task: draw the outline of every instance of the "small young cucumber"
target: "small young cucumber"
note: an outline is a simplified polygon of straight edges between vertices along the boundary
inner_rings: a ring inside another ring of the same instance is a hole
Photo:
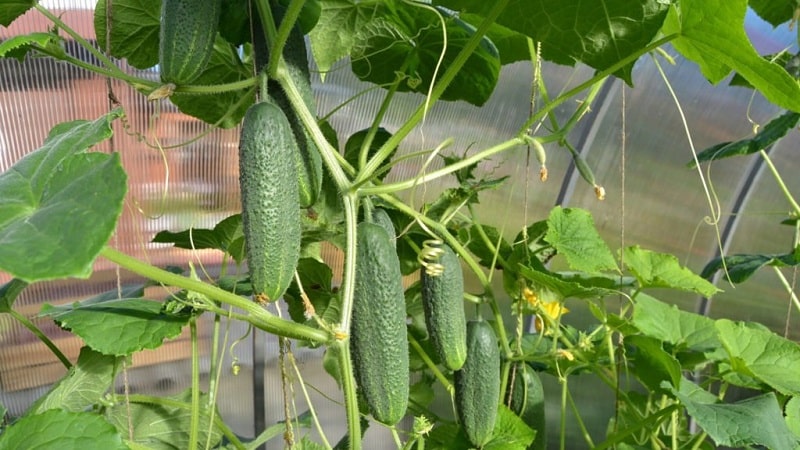
[[[216,36],[221,8],[221,0],[162,0],[159,51],[159,64],[162,83],[186,84],[192,82],[204,71],[211,57]]]
[[[519,363],[514,365],[512,369],[513,383],[509,382],[506,400],[511,410],[536,432],[535,439],[527,450],[545,450],[547,445],[544,390],[537,372],[525,363]]]
[[[500,354],[495,333],[488,322],[481,320],[472,320],[467,323],[467,355],[466,360],[462,368],[454,373],[456,408],[461,425],[471,443],[477,447],[481,447],[490,440],[496,419],[500,392]]]
[[[282,110],[271,102],[261,102],[250,107],[245,115],[241,131],[239,155],[243,229],[245,238],[247,257],[253,291],[258,301],[274,301],[282,296],[292,280],[299,259],[301,235],[301,212],[298,200],[298,185],[294,170],[293,152],[297,151],[291,127]]]
[[[406,413],[409,391],[409,360],[405,305],[399,259],[384,228],[374,223],[362,222],[357,227],[356,267],[350,341],[356,382],[374,418],[384,424],[393,425],[400,421]]]
[[[421,293],[426,322],[431,342],[444,366],[451,370],[459,370],[464,364],[467,354],[466,321],[463,302],[464,281],[461,265],[457,256],[447,244],[441,246],[443,252],[438,261],[444,269],[442,273],[434,276],[430,275],[424,266],[421,270]]]

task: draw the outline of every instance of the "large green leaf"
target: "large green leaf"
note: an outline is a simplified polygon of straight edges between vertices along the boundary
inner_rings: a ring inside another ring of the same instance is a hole
[[[231,128],[238,125],[249,107],[255,102],[254,88],[246,88],[240,90],[203,95],[175,92],[169,99],[184,113],[192,116],[211,124],[217,124],[222,128]],[[206,68],[193,83],[197,85],[212,85],[238,82],[252,77],[252,68],[249,62],[244,64],[238,54],[237,49],[218,35],[215,42],[213,54]]]
[[[797,376],[800,371],[800,345],[769,331],[724,319],[720,319],[715,323],[721,341],[730,358],[732,368],[739,373],[752,377],[768,385],[781,393],[795,396],[800,395],[800,380]]]
[[[749,0],[749,6],[763,19],[775,27],[780,25],[793,19],[797,9],[800,6],[796,0]]]
[[[678,8],[672,8],[664,26],[664,34],[678,33],[679,37],[672,41],[672,45],[682,54],[699,65],[701,71],[710,82],[716,84],[734,70],[740,74],[770,101],[783,108],[794,111],[800,111],[800,85],[783,67],[765,60],[756,52],[744,30],[744,21],[747,8],[747,0],[680,0]]]
[[[70,330],[83,339],[89,347],[103,354],[118,356],[128,355],[140,350],[157,348],[162,344],[163,340],[177,336],[188,321],[188,316],[169,315],[162,313],[162,302],[140,299],[122,299],[84,305],[76,302],[69,311],[57,310],[46,304],[42,309],[42,314],[50,316],[63,328]]]
[[[107,419],[116,427],[119,432],[128,436],[130,422],[134,425],[132,441],[152,450],[167,450],[186,449],[190,448],[191,406],[191,390],[188,389],[182,393],[172,396],[156,399],[151,403],[136,401],[128,403],[120,402],[107,410]],[[202,408],[199,412],[199,432],[196,440],[200,448],[214,448],[221,441],[222,433],[219,427],[213,423],[209,424],[211,417],[209,408]],[[209,404],[207,394],[201,393],[201,405]],[[214,410],[214,416],[219,417],[219,412]],[[211,446],[206,447],[207,443]]]
[[[717,160],[733,156],[748,155],[757,152],[766,148],[782,138],[800,122],[800,113],[792,112],[787,112],[772,120],[766,125],[753,137],[733,142],[726,142],[714,145],[704,150],[697,154],[697,160],[700,162]],[[694,160],[688,164],[692,168],[695,164]]]
[[[565,256],[570,267],[575,270],[593,273],[609,270],[619,271],[612,253],[595,228],[593,218],[588,211],[575,208],[564,208],[558,206],[552,210],[547,222],[548,228],[545,239],[549,243],[557,250],[558,254]]]
[[[116,110],[92,122],[82,120],[59,124],[52,129],[42,147],[19,160],[8,170],[0,175],[0,260],[0,269],[28,282],[69,277],[88,277],[92,269],[92,263],[113,232],[120,213],[127,188],[126,175],[120,163],[119,155],[85,151],[111,136],[111,121],[123,115],[121,110]]]
[[[145,69],[155,66],[158,62],[161,0],[113,0],[112,7],[110,42],[110,54],[118,59],[126,58],[130,65],[139,69]],[[95,10],[94,25],[98,43],[101,49],[106,49],[106,0],[98,0]]]
[[[661,0],[598,0],[589,2],[577,0],[510,0],[508,5],[498,18],[496,23],[530,37],[542,44],[542,55],[545,59],[561,64],[571,65],[579,61],[599,70],[604,70],[648,44],[655,37],[662,25],[668,10],[668,2]],[[464,12],[484,15],[493,7],[493,3],[482,0],[438,0],[433,3]],[[633,61],[614,74],[631,84]]]
[[[117,372],[121,367],[120,358],[101,354],[87,347],[83,347],[80,352],[77,363],[71,367],[68,373],[52,387],[48,393],[38,399],[29,409],[28,414],[38,414],[51,409],[60,409],[77,412],[82,411],[99,402],[105,394],[113,385]]]
[[[619,292],[614,290],[592,284],[593,279],[589,278],[579,281],[577,277],[570,280],[564,279],[554,274],[535,270],[525,266],[519,266],[518,270],[521,276],[532,283],[534,287],[543,288],[556,294],[560,299],[571,298],[582,298],[586,299],[595,298],[602,298]],[[604,283],[608,280],[601,279]]]
[[[100,416],[94,413],[82,412],[70,412],[58,409],[53,409],[37,415],[26,416],[4,430],[0,437],[0,450],[16,450],[20,449],[33,450],[70,449],[93,450],[128,450],[117,430]]]
[[[662,382],[666,380],[673,384],[679,384],[681,377],[681,366],[675,357],[664,350],[663,342],[658,339],[641,335],[625,336],[626,355],[630,364],[628,368],[650,391],[659,391],[663,389]]]
[[[440,17],[428,9],[410,6],[399,2],[391,12],[388,7],[379,9],[379,15],[357,33],[355,44],[351,50],[351,61],[353,72],[362,80],[385,86],[395,83],[400,75],[405,78],[398,82],[398,92],[428,93],[437,67],[439,76],[452,64],[456,56],[474,34],[474,27],[456,17],[443,17],[446,28],[446,49]],[[491,95],[499,77],[500,61],[496,47],[484,36],[478,48],[471,54],[462,68],[441,96],[441,100],[463,100],[478,106],[483,105]],[[440,66],[443,48],[446,50]]]
[[[681,391],[675,393],[678,398],[684,405],[688,413],[697,423],[714,441],[717,445],[736,448],[742,448],[754,445],[761,445],[771,449],[795,449],[799,444],[798,440],[787,427],[775,394],[771,392],[734,403],[711,403],[707,397],[702,401],[683,392],[683,385],[689,381],[683,380]]]
[[[0,0],[0,25],[7,27],[18,17],[24,14],[28,10],[36,5],[39,2],[35,0]]]
[[[679,347],[684,347],[696,351],[707,352],[715,350],[720,346],[713,320],[701,315],[679,310],[676,305],[669,305],[643,293],[640,293],[636,296],[632,323],[644,334]]]
[[[323,81],[325,74],[332,68],[334,64],[349,54],[356,41],[356,34],[373,20],[375,10],[381,6],[381,2],[375,1],[333,0],[327,0],[322,3],[322,9],[318,24],[310,33],[310,37],[313,55]]]
[[[677,258],[673,255],[655,252],[643,249],[638,246],[631,246],[623,250],[624,258],[627,268],[636,276],[641,288],[647,288],[654,287],[675,289],[693,292],[709,297],[720,291],[715,286],[680,264]]]

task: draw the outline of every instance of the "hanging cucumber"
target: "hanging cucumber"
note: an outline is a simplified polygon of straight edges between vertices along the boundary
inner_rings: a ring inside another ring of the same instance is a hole
[[[451,370],[459,370],[463,365],[467,355],[466,322],[463,301],[464,284],[462,268],[457,256],[449,246],[442,245],[443,252],[438,261],[443,268],[443,272],[435,276],[430,275],[424,266],[421,270],[421,293],[427,327],[431,342],[444,366]]]
[[[545,450],[547,445],[544,390],[538,373],[525,363],[519,363],[514,365],[512,369],[513,383],[509,383],[509,390],[506,395],[507,403],[512,411],[516,414],[529,426],[536,432],[535,439],[527,450]]]
[[[274,301],[281,297],[291,282],[299,259],[301,234],[301,220],[293,153],[297,151],[291,127],[283,111],[272,102],[261,102],[249,107],[242,125],[240,144],[240,181],[243,212],[242,217],[249,271],[254,294],[259,301]]]
[[[463,367],[454,373],[456,407],[460,423],[471,443],[477,447],[481,447],[490,440],[496,419],[500,392],[500,354],[495,333],[488,322],[481,320],[472,320],[467,323],[467,356]]]
[[[162,83],[173,83],[178,85],[191,83],[204,71],[211,57],[218,26],[221,8],[221,0],[162,0],[159,51],[159,64]]]
[[[381,423],[393,425],[400,421],[406,413],[409,390],[409,362],[405,304],[399,260],[388,234],[384,228],[374,223],[362,222],[357,227],[357,253],[351,331],[351,348],[356,382],[374,418]]]
[[[268,86],[270,98],[283,110],[290,122],[299,151],[294,153],[295,163],[295,170],[298,180],[298,193],[301,207],[310,207],[315,203],[321,191],[323,172],[322,158],[316,145],[292,106],[286,94],[277,81],[270,79]],[[294,25],[289,35],[283,50],[283,56],[287,70],[293,82],[300,92],[304,103],[312,114],[316,114],[316,105],[314,96],[311,86],[305,39],[298,25]],[[269,59],[269,46],[263,38],[264,34],[259,25],[255,30],[254,51],[257,69],[262,71]],[[281,5],[274,5],[273,10],[273,16],[278,23],[285,13]]]

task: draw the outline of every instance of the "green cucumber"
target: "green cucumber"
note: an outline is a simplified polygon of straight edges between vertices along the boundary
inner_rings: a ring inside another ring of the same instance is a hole
[[[211,57],[217,32],[221,8],[221,0],[162,0],[161,15],[159,53],[159,65],[162,82],[180,85],[190,83],[196,79],[205,69]]]
[[[392,426],[400,421],[406,413],[409,391],[409,358],[404,295],[399,260],[385,229],[375,223],[363,222],[357,226],[356,266],[351,329],[351,349],[356,382],[370,412],[377,421]]]
[[[544,390],[538,373],[525,363],[519,363],[514,365],[512,369],[513,383],[509,383],[509,389],[506,397],[506,401],[512,411],[516,414],[530,427],[537,433],[534,440],[527,450],[544,450],[547,446]]]
[[[442,248],[444,252],[439,258],[438,263],[442,265],[444,269],[443,273],[435,276],[429,275],[425,268],[421,268],[421,293],[427,327],[432,346],[437,352],[444,366],[451,370],[459,370],[463,365],[467,355],[466,321],[463,303],[464,282],[462,268],[458,257],[449,246],[443,244]]]
[[[239,156],[243,227],[249,271],[254,294],[259,302],[276,300],[282,296],[291,282],[299,259],[301,235],[301,211],[298,201],[298,186],[294,170],[293,152],[297,151],[291,127],[282,110],[272,102],[261,102],[251,106],[245,115],[241,131]]]
[[[269,96],[286,114],[292,127],[299,151],[294,153],[295,161],[295,170],[298,180],[298,192],[301,206],[306,208],[312,206],[320,195],[323,175],[323,166],[320,152],[309,133],[291,104],[285,92],[277,81],[271,79],[268,83]],[[289,76],[299,91],[304,103],[312,114],[316,114],[316,105],[314,96],[311,86],[306,44],[304,37],[297,24],[291,30],[283,50],[283,57]],[[263,69],[269,60],[269,47],[263,38],[263,32],[258,26],[255,32],[259,39],[254,40],[254,45],[257,71]],[[274,5],[273,10],[273,15],[276,21],[280,21],[285,13],[281,5]]]
[[[477,447],[481,447],[488,442],[491,438],[496,419],[500,392],[500,354],[495,333],[488,322],[481,320],[472,320],[467,323],[467,355],[466,360],[462,368],[454,373],[456,408],[461,425],[470,442]]]
[[[379,208],[375,208],[372,212],[372,221],[377,224],[384,228],[387,232],[394,247],[396,248],[396,231],[393,223],[387,212],[383,209]]]

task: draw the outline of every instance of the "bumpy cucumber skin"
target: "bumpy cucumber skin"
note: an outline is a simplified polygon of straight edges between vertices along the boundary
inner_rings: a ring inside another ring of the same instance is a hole
[[[512,411],[516,414],[529,426],[536,431],[536,436],[534,441],[527,450],[545,450],[547,445],[544,390],[538,373],[525,363],[520,363],[514,366],[514,380],[513,385],[509,384],[508,403]]]
[[[495,333],[487,321],[472,320],[467,323],[467,355],[466,360],[462,368],[454,373],[456,407],[460,423],[471,443],[477,447],[481,447],[490,440],[496,420],[500,390],[500,354]]]
[[[387,425],[394,425],[402,419],[407,410],[409,389],[409,361],[405,306],[399,260],[386,231],[379,225],[363,221],[357,228],[357,254],[351,329],[351,349],[356,380],[359,389],[365,399],[371,413],[376,420]]]
[[[162,83],[173,83],[178,85],[191,83],[204,71],[212,55],[217,31],[221,8],[221,0],[162,0],[159,53],[159,64]]]
[[[443,245],[443,253],[438,262],[444,267],[444,272],[437,276],[430,276],[424,267],[421,270],[421,293],[426,322],[429,335],[432,344],[444,366],[451,370],[458,370],[463,366],[467,356],[466,321],[463,303],[464,284],[462,267],[457,256],[449,246]]]
[[[268,86],[269,96],[286,114],[292,127],[299,151],[294,154],[298,184],[300,204],[303,208],[311,207],[316,201],[321,191],[323,174],[323,167],[321,155],[310,134],[293,108],[286,94],[277,81],[270,80]],[[296,25],[291,31],[284,47],[283,55],[287,70],[293,82],[298,89],[306,106],[312,114],[316,114],[316,103],[311,86],[306,44],[300,28]],[[260,38],[254,41],[254,50],[256,61],[256,68],[260,71],[267,63],[269,59],[269,47],[263,38],[263,33],[259,23],[253,33]],[[284,14],[282,7],[275,5],[273,9],[273,14],[276,21],[280,21]]]
[[[244,118],[241,132],[239,153],[241,197],[243,210],[242,215],[249,271],[254,293],[259,300],[273,301],[281,297],[291,282],[299,259],[301,236],[301,210],[298,203],[298,187],[294,169],[293,152],[297,151],[296,146],[289,122],[280,108],[269,102],[261,102],[250,107]]]

